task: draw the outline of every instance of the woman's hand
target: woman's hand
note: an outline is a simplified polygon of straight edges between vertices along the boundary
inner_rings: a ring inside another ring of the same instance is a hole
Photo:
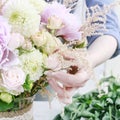
[[[86,81],[90,79],[91,75],[87,70],[81,67],[82,68],[75,73],[76,74],[71,74],[64,71],[51,72],[50,74],[47,74],[47,78],[49,82],[49,83],[53,89],[57,92],[58,97],[64,102],[69,103],[71,100],[73,94],[76,88],[77,89],[79,87],[83,87],[86,82]],[[117,47],[117,42],[115,38],[109,35],[104,35],[100,37],[99,37],[92,43],[88,49],[88,60],[91,65],[89,65],[93,68],[102,63],[111,57],[114,53]],[[69,55],[68,57],[71,56],[73,55]],[[50,66],[52,63],[51,61]],[[55,64],[54,61],[53,64]]]
[[[48,79],[49,83],[53,89],[57,92],[57,95],[62,102],[66,103],[70,103],[72,99],[72,97],[76,89],[80,87],[83,87],[86,82],[90,77],[90,76],[87,71],[86,71],[83,69],[79,70],[76,74],[71,74],[67,73],[64,71],[60,71],[54,72],[48,75]]]

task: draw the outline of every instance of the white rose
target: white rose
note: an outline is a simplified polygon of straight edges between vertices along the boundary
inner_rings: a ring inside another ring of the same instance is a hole
[[[47,31],[43,29],[44,30],[42,30],[34,35],[32,36],[32,40],[37,47],[40,47],[45,45],[48,39],[47,35],[48,37],[48,32]]]
[[[33,36],[32,35],[32,40],[37,47],[41,47],[41,49],[42,49],[44,53],[49,54],[50,54],[55,50],[62,46],[63,44],[60,39],[55,37],[47,31],[45,30],[43,30],[41,31]]]
[[[19,88],[21,88],[25,81],[25,74],[21,68],[17,67],[13,67],[11,68],[6,68],[6,69],[1,71],[1,73],[3,81],[3,86],[8,89],[11,90],[19,91],[20,93],[20,89],[21,91],[22,93],[23,91],[24,90]]]

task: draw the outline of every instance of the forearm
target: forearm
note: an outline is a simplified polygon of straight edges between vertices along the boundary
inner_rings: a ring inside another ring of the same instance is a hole
[[[92,67],[96,67],[98,65],[102,63],[111,57],[114,53],[117,47],[117,40],[113,37],[109,35],[104,35],[98,38],[90,45],[88,49],[89,59],[92,65]]]

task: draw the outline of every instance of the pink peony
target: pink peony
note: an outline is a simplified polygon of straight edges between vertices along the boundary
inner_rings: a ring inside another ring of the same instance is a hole
[[[56,35],[59,36],[63,36],[64,39],[68,41],[76,40],[80,40],[81,36],[81,32],[79,31],[80,27],[79,21],[78,21],[77,17],[73,14],[69,13],[69,8],[68,10],[65,6],[55,2],[55,3],[48,5],[48,7],[46,7],[46,8],[42,13],[41,18],[41,22],[48,24],[48,21],[51,16],[55,16],[62,20],[63,22],[64,27],[63,27],[57,31]]]
[[[56,16],[62,19],[64,19],[65,18],[68,13],[69,15],[69,9],[65,9],[67,8],[65,6],[55,2],[55,3],[48,5],[44,10],[41,15],[41,21],[45,23],[47,23],[49,18],[52,16]]]

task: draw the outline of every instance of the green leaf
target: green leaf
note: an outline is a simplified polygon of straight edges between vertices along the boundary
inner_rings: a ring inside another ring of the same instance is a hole
[[[27,50],[22,48],[21,46],[19,49],[18,47],[19,53],[19,55],[21,55],[25,53],[26,54],[30,52],[31,52],[31,50]]]
[[[114,117],[116,118],[115,120],[117,120],[118,117],[119,119],[120,117],[120,110],[118,110],[117,109],[116,114]]]
[[[53,120],[63,120],[60,115],[59,113]]]
[[[103,104],[98,100],[93,100],[92,103],[92,107],[93,105],[94,109],[100,110],[99,109],[101,110],[104,109],[104,104]]]
[[[117,98],[115,102],[116,105],[120,105],[120,98]]]
[[[83,42],[79,44],[77,44],[72,48],[84,48],[86,46],[86,42]]]
[[[120,86],[116,91],[120,97]]]
[[[102,120],[111,120],[110,116],[107,112],[103,117]]]
[[[113,96],[113,92],[111,91],[107,94],[109,98],[112,98]]]
[[[14,105],[13,102],[9,104],[4,102],[0,100],[0,112],[4,112],[13,108]]]
[[[28,75],[27,74],[25,82],[23,86],[24,90],[30,92],[33,86],[33,82],[34,81],[30,80],[30,76]]]
[[[86,110],[81,113],[79,113],[81,117],[89,118],[92,117],[94,118],[96,116],[94,114]]]
[[[110,104],[113,104],[114,103],[112,99],[111,98],[107,98],[106,102]]]

